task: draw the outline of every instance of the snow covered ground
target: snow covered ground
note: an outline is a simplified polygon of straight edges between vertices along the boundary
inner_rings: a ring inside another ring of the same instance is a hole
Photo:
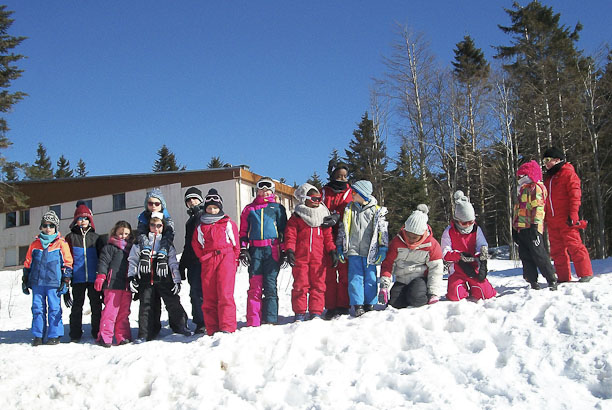
[[[612,259],[593,261],[596,277],[589,283],[562,284],[557,292],[528,290],[515,261],[490,260],[490,279],[500,296],[486,302],[442,302],[416,309],[373,311],[359,318],[343,317],[328,322],[320,320],[292,324],[290,301],[291,279],[289,268],[282,271],[279,280],[281,325],[244,328],[248,275],[243,267],[239,270],[236,283],[239,329],[235,334],[186,337],[172,334],[166,326],[158,340],[138,345],[127,345],[105,349],[94,344],[89,334],[89,315],[84,316],[85,334],[81,343],[31,347],[31,297],[20,293],[20,271],[0,271],[0,395],[3,409],[89,408],[94,409],[210,409],[219,408],[242,409],[387,409],[406,408],[429,409],[612,409]],[[138,302],[133,302],[131,321],[135,337]],[[180,296],[189,312],[187,285]],[[65,331],[68,335],[68,309],[64,309]]]

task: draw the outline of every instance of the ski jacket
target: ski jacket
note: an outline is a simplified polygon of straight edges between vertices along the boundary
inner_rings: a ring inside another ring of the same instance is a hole
[[[533,225],[537,225],[538,231],[543,234],[543,225],[545,213],[544,207],[547,196],[547,191],[544,185],[540,182],[532,182],[519,187],[518,200],[514,207],[514,213],[513,226],[518,232],[522,229],[529,228]]]
[[[199,263],[198,258],[194,252],[192,244],[192,239],[196,228],[200,222],[200,216],[204,213],[204,209],[203,205],[198,205],[190,209],[190,216],[185,225],[185,238],[184,247],[180,262],[180,268],[181,272],[194,264]]]
[[[94,283],[96,276],[99,253],[104,245],[103,241],[91,226],[83,230],[77,225],[74,225],[65,239],[69,246],[73,259],[73,270],[72,283]]]
[[[569,217],[576,222],[579,220],[578,212],[581,205],[581,182],[572,164],[565,162],[554,174],[547,173],[544,179],[544,184],[548,192],[548,196],[545,206],[545,220],[547,224],[555,227],[566,226]]]
[[[457,230],[453,222],[445,230],[442,235],[441,240],[442,252],[444,261],[449,262],[449,276],[456,272],[461,272],[465,273],[461,267],[457,262],[460,260],[462,252],[466,252],[474,256],[479,257],[483,245],[488,247],[488,243],[480,227],[475,222],[471,233],[464,234]]]
[[[381,266],[381,277],[385,276],[388,277],[395,275],[395,280],[400,283],[407,284],[413,280],[420,277],[426,278],[427,284],[427,294],[432,295],[439,296],[444,272],[441,247],[437,240],[433,236],[431,228],[428,224],[425,238],[415,246],[410,245],[406,238],[406,232],[403,227],[390,243],[386,257]]]
[[[164,216],[163,220],[164,228],[162,236],[161,245],[160,249],[167,252],[169,247],[173,246],[174,234],[174,223],[167,209],[164,207],[161,212],[162,212]],[[137,236],[139,245],[142,247],[147,241],[149,230],[148,224],[152,213],[147,209],[138,216]]]
[[[296,264],[307,264],[311,260],[322,261],[325,254],[336,249],[333,239],[331,227],[325,228],[309,226],[300,216],[294,213],[286,225],[284,247],[286,250],[290,249],[294,251],[296,259]]]
[[[352,198],[350,186],[347,183],[347,188],[342,191],[337,191],[327,185],[322,188],[322,201],[324,205],[328,208],[331,213],[335,212],[339,214],[342,219],[344,212],[345,207],[352,202]]]
[[[286,210],[283,205],[275,202],[269,202],[261,197],[256,197],[254,201],[243,209],[241,215],[239,236],[241,247],[254,246],[269,246],[278,242],[282,242],[287,220]]]
[[[72,277],[72,271],[73,261],[70,249],[64,238],[58,233],[57,237],[51,242],[47,248],[43,247],[42,243],[38,237],[32,242],[28,249],[24,263],[24,272],[27,276],[27,285],[30,289],[33,286],[44,286],[59,287],[63,278],[68,278]]]
[[[221,219],[213,223],[207,224],[202,222],[198,224],[193,233],[191,243],[196,259],[202,262],[216,254],[229,253],[233,253],[236,264],[240,253],[240,245],[238,239],[238,230],[237,226],[228,215],[224,215]]]
[[[367,263],[371,265],[375,263],[379,248],[388,246],[388,223],[385,218],[388,208],[377,205],[376,201],[373,197],[368,203],[361,206],[353,202],[346,207],[344,213],[339,229],[336,241],[336,247],[342,250],[343,255],[350,256],[358,255],[367,258]]]
[[[147,280],[151,284],[165,282],[181,283],[181,279],[179,271],[179,265],[176,256],[176,250],[172,244],[168,250],[168,262],[169,274],[165,277],[160,277],[157,272],[156,265],[156,256],[161,247],[162,235],[160,234],[149,233],[145,242],[146,247],[151,249],[151,260],[150,273],[141,278],[141,280]],[[131,248],[128,258],[129,267],[128,268],[128,277],[139,276],[138,268],[141,250],[140,244],[136,243]]]
[[[129,290],[128,285],[128,273],[129,265],[128,258],[132,245],[128,242],[123,249],[111,238],[108,244],[106,244],[100,253],[98,265],[98,273],[107,276],[102,289],[121,290]]]

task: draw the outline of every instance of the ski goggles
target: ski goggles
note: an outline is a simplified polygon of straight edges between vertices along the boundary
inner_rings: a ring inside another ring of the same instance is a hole
[[[312,201],[313,202],[321,202],[322,200],[322,196],[306,196],[306,199],[308,199]]]
[[[88,220],[88,217],[79,217],[78,216],[77,221],[84,221]]]
[[[273,182],[265,180],[263,181],[261,181],[257,182],[256,186],[258,190],[263,190],[267,189],[271,190],[275,187],[274,186]]]
[[[208,202],[214,202],[223,203],[223,202],[220,196],[215,194],[210,194],[212,195],[207,195],[205,198],[205,203]]]
[[[545,164],[546,164],[552,160],[554,159],[551,157],[546,157],[542,159],[542,163]]]

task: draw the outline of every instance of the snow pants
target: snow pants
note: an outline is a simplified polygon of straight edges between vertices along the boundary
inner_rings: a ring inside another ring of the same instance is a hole
[[[292,292],[292,308],[295,314],[300,314],[308,312],[314,314],[322,314],[325,304],[325,293],[326,285],[325,281],[326,270],[323,258],[313,258],[309,261],[297,262],[293,268],[292,273],[294,280]]]
[[[202,308],[203,304],[202,283],[202,268],[200,262],[193,264],[187,268],[187,277],[190,287],[190,292],[189,292],[192,309],[192,322],[199,328],[204,327],[204,318]]]
[[[448,277],[447,299],[451,301],[458,301],[465,298],[470,297],[474,299],[488,299],[497,295],[496,291],[487,279],[481,282],[474,278],[470,277],[463,272],[459,271],[456,271]]]
[[[32,286],[32,332],[33,336],[43,338],[46,336],[48,339],[62,337],[64,334],[64,330],[62,318],[61,298],[57,294],[57,287],[51,286]]]
[[[414,279],[407,284],[399,282],[394,283],[390,290],[389,305],[398,309],[405,308],[409,306],[418,307],[425,305],[428,300],[426,279],[419,277]]]
[[[247,315],[246,313],[247,326],[258,326],[262,323],[277,323],[278,319],[278,308],[277,279],[280,267],[279,264],[279,250],[277,245],[272,246],[256,247],[249,247],[249,251],[251,258],[251,262],[249,266],[249,289],[247,293]]]
[[[551,263],[549,255],[544,245],[542,234],[530,228],[526,229],[521,229],[515,237],[515,241],[518,245],[519,255],[523,265],[523,276],[526,281],[530,283],[537,282],[538,276],[538,268],[549,284],[557,280],[554,270]]]
[[[70,320],[70,332],[69,334],[71,339],[80,339],[82,335],[82,315],[86,292],[89,299],[91,311],[91,331],[92,337],[97,338],[99,333],[103,294],[94,289],[94,283],[87,282],[85,283],[73,283],[72,286],[73,306],[71,307]]]
[[[141,281],[139,285],[139,298],[140,302],[139,313],[139,325],[138,338],[143,338],[147,340],[152,340],[158,335],[160,330],[159,315],[161,311],[160,298],[164,301],[169,317],[169,325],[174,332],[181,332],[185,329],[187,322],[187,315],[180,302],[180,297],[173,294],[171,290],[173,285],[170,282],[166,283],[155,283],[152,285],[147,281]]]
[[[578,277],[592,276],[593,274],[590,257],[588,252],[582,241],[579,230],[565,225],[560,227],[548,226],[550,246],[550,256],[554,262],[554,266],[559,282],[571,281],[570,257],[573,262],[575,270]]]
[[[104,289],[104,308],[101,315],[100,326],[100,330],[98,340],[102,340],[105,343],[112,344],[114,335],[118,344],[125,340],[132,340],[129,319],[132,295],[130,291],[124,290]]]
[[[203,301],[202,308],[204,321],[206,324],[206,334],[211,335],[219,331],[230,332],[234,332],[237,326],[236,313],[236,307],[234,299],[235,278],[237,266],[233,249],[230,248],[226,251],[214,251],[206,254],[207,258],[202,263],[201,277]]]
[[[325,306],[327,309],[344,308],[349,308],[348,281],[348,263],[338,263],[338,266],[334,268],[332,265],[331,258],[328,254],[325,254],[324,259],[324,264],[326,268],[325,286]]]
[[[351,305],[361,305],[368,304],[373,305],[377,303],[378,290],[376,277],[377,273],[376,265],[371,265],[367,263],[367,258],[359,256],[348,256],[347,260],[348,266],[348,292]]]

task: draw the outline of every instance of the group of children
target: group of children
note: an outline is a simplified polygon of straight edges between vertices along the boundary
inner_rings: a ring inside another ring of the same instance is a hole
[[[193,319],[197,333],[235,332],[237,326],[234,296],[235,276],[239,263],[248,267],[249,279],[246,312],[247,327],[278,322],[277,275],[284,264],[291,265],[294,281],[290,299],[296,321],[347,314],[352,306],[356,318],[372,310],[378,300],[395,308],[416,307],[440,301],[445,264],[449,273],[446,297],[449,301],[488,299],[496,296],[496,291],[487,279],[488,244],[475,216],[474,208],[462,191],[455,191],[453,217],[438,243],[428,223],[428,206],[422,203],[411,213],[397,235],[389,242],[385,207],[378,204],[369,181],[361,180],[349,185],[347,164],[338,163],[331,173],[330,182],[320,191],[311,184],[301,184],[293,194],[298,203],[288,221],[285,208],[276,200],[274,180],[264,177],[257,182],[256,198],[241,212],[240,227],[223,211],[223,198],[212,188],[204,198],[197,188],[189,188],[184,196],[189,218],[186,224],[185,247],[180,265],[173,244],[174,226],[160,190],[154,189],[147,193],[136,231],[125,221],[116,222],[105,245],[95,231],[92,213],[83,202],[78,202],[70,232],[64,240],[58,232],[59,220],[53,210],[44,214],[40,226],[41,232],[29,248],[24,265],[23,292],[33,292],[32,313],[33,345],[58,343],[63,331],[60,296],[70,308],[70,341],[78,341],[82,334],[81,316],[86,291],[91,303],[91,332],[101,346],[110,347],[115,337],[116,344],[153,340],[160,331],[161,299],[168,310],[170,328],[176,333],[193,334],[187,326],[187,315],[179,300],[182,280],[189,279]],[[556,289],[557,280],[542,240],[543,207],[546,194],[539,165],[533,160],[518,169],[519,189],[514,222],[514,236],[524,268],[524,278],[537,290],[537,269],[543,274],[552,290]],[[132,341],[129,319],[132,298],[140,300],[137,338]],[[69,285],[73,288],[74,301],[70,296]]]

